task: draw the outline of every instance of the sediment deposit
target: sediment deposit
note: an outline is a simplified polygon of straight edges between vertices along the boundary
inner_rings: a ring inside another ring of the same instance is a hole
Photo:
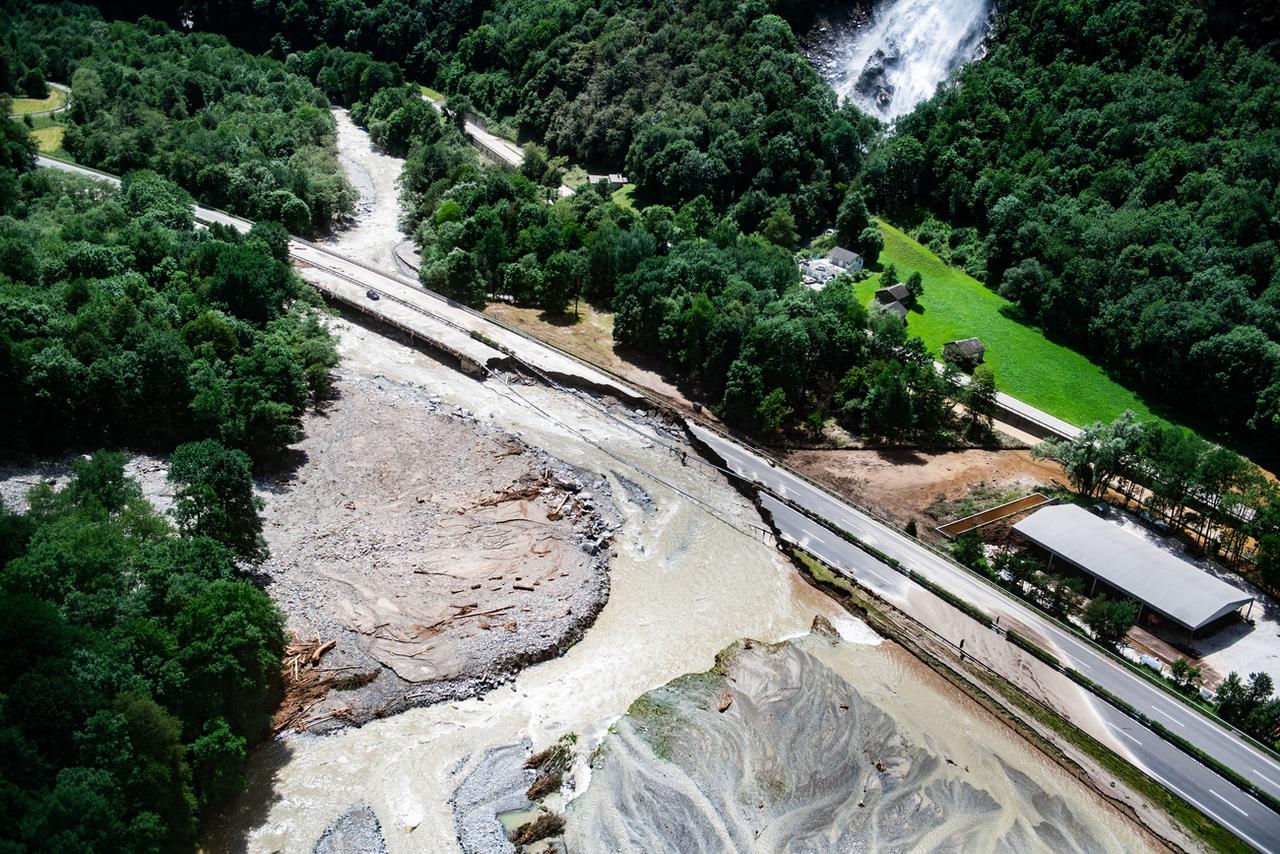
[[[682,677],[639,698],[606,737],[592,762],[591,786],[568,806],[565,842],[568,851],[768,852],[939,850],[956,851],[1122,851],[1144,846],[1124,825],[1099,821],[1091,797],[1077,785],[1054,786],[1039,769],[1024,766],[1019,752],[998,744],[975,755],[964,755],[940,722],[936,738],[911,732],[921,721],[905,726],[816,655],[840,655],[843,642],[829,634],[819,633],[773,646],[744,640],[723,651],[711,671]]]
[[[616,518],[605,481],[577,471],[494,426],[479,423],[460,406],[450,406],[412,386],[338,370],[337,395],[322,414],[308,419],[297,468],[266,482],[265,532],[273,556],[260,568],[296,635],[335,645],[302,661],[331,676],[328,697],[317,701],[315,668],[303,668],[305,690],[290,694],[277,720],[280,726],[325,729],[344,722],[360,723],[413,706],[474,695],[506,680],[522,666],[552,656],[578,638],[603,605],[608,593],[608,544]]]

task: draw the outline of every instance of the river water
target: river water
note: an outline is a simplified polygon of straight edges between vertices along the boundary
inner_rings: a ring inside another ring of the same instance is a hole
[[[816,614],[824,614],[850,639],[874,644],[873,633],[803,582],[777,552],[771,539],[750,532],[761,523],[753,507],[725,482],[697,464],[684,465],[653,438],[643,437],[571,396],[540,387],[516,386],[516,391],[614,453],[716,509],[713,514],[538,414],[495,380],[481,385],[421,354],[359,328],[339,322],[345,368],[420,386],[424,397],[434,395],[493,420],[566,461],[610,476],[614,497],[627,519],[615,538],[610,600],[590,630],[565,656],[528,669],[514,683],[475,700],[423,708],[325,737],[288,736],[259,751],[252,762],[249,789],[209,835],[209,850],[308,851],[327,825],[353,803],[369,803],[381,820],[390,851],[450,851],[456,846],[448,799],[461,777],[453,775],[462,760],[487,748],[516,742],[526,735],[541,746],[572,730],[586,741],[597,737],[637,696],[684,673],[708,669],[718,651],[741,636],[774,641],[806,632]],[[631,499],[616,473],[641,486],[652,497],[653,509]]]
[[[457,851],[450,796],[484,751],[530,738],[536,749],[574,731],[585,757],[638,696],[685,673],[707,670],[720,650],[743,636],[771,642],[802,635],[819,613],[831,621],[848,642],[828,654],[828,663],[886,710],[914,740],[975,769],[998,758],[1064,798],[1072,814],[1087,820],[1120,851],[1143,847],[1130,828],[1078,784],[906,657],[809,585],[779,556],[771,537],[757,533],[758,513],[728,483],[691,459],[687,466],[660,443],[669,440],[627,417],[609,418],[577,397],[538,386],[509,387],[493,380],[480,384],[422,354],[345,321],[336,321],[345,369],[417,387],[425,399],[434,395],[500,424],[568,462],[607,475],[625,522],[616,535],[610,601],[581,641],[561,657],[525,670],[513,683],[473,700],[417,709],[327,736],[289,735],[261,748],[252,759],[246,793],[210,827],[206,851],[309,852],[328,824],[355,804],[369,804],[381,822],[389,852]],[[1010,797],[1000,822],[1040,821],[1033,799]],[[652,503],[623,483],[618,474],[642,488]],[[578,791],[588,785],[580,762]]]
[[[475,699],[420,708],[326,736],[290,734],[261,747],[251,759],[246,790],[225,812],[209,821],[205,851],[310,852],[327,826],[354,805],[368,804],[380,821],[390,853],[458,851],[450,797],[485,750],[529,739],[539,749],[568,732],[577,733],[580,756],[586,757],[637,697],[683,674],[708,670],[717,653],[740,637],[774,642],[806,634],[816,614],[828,618],[845,640],[825,662],[885,709],[912,739],[977,770],[983,756],[997,756],[1066,800],[1071,814],[1092,823],[1117,851],[1143,847],[1131,828],[1088,791],[963,698],[803,580],[779,552],[752,505],[684,445],[687,461],[667,447],[673,439],[615,406],[607,415],[594,401],[548,388],[475,381],[423,354],[344,320],[334,320],[345,371],[416,388],[422,396],[460,406],[572,464],[606,476],[625,523],[615,534],[610,599],[584,637],[563,656],[525,670],[511,683]],[[1008,820],[1042,821],[1031,801],[1010,797]],[[578,792],[590,783],[584,760],[576,768]],[[405,465],[432,466],[431,459],[406,459]]]

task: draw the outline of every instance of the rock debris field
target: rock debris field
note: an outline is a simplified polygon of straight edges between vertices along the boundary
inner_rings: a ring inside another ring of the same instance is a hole
[[[573,469],[505,432],[412,387],[339,370],[335,399],[324,414],[307,419],[305,438],[298,447],[305,461],[288,473],[260,483],[266,494],[265,532],[272,556],[260,569],[270,579],[268,590],[287,615],[289,629],[311,645],[298,646],[301,666],[286,674],[289,687],[276,727],[324,731],[430,703],[473,696],[509,679],[520,667],[554,656],[578,639],[608,599],[607,565],[612,534],[619,522],[604,480]]]

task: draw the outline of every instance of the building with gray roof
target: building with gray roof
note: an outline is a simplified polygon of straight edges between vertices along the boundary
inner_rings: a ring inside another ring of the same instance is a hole
[[[856,252],[837,246],[829,251],[826,257],[829,262],[843,270],[856,273],[863,268],[863,258]]]
[[[1051,555],[1051,560],[1061,559],[1088,575],[1110,587],[1138,601],[1141,606],[1194,633],[1220,621],[1252,602],[1252,596],[1111,522],[1106,521],[1075,505],[1061,504],[1041,509],[1014,525],[1013,530]]]

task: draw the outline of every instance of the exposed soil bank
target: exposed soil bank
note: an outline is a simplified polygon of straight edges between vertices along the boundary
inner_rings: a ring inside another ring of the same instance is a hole
[[[914,850],[1099,852],[1159,850],[1160,844],[1114,811],[1096,792],[1059,768],[1043,765],[1043,756],[952,685],[895,644],[851,645],[819,616],[810,634],[776,644],[739,640],[720,653],[709,671],[684,675],[639,697],[600,740],[584,744],[562,739],[554,749],[576,751],[578,762],[561,784],[558,773],[548,796],[536,784],[551,750],[532,755],[527,741],[486,752],[461,782],[454,797],[456,827],[464,854],[544,850],[576,852],[782,852]],[[550,834],[548,849],[520,846],[520,839]]]
[[[1050,461],[1032,459],[1028,451],[970,449],[950,451],[926,452],[909,449],[884,449],[880,450],[797,450],[785,455],[787,465],[899,525],[915,518],[922,536],[940,540],[931,531],[937,525],[1002,502],[1008,496],[1023,496],[1049,484],[1066,481],[1060,466]],[[964,500],[972,498],[974,508],[963,506]]]
[[[360,723],[416,705],[473,696],[505,680],[523,666],[555,655],[578,638],[603,605],[608,593],[607,562],[609,535],[617,523],[605,481],[586,477],[495,427],[412,386],[338,369],[335,398],[323,414],[307,417],[305,438],[295,449],[306,462],[266,483],[265,529],[272,556],[260,569],[270,579],[269,592],[286,613],[290,630],[337,644],[323,659],[324,670],[352,690],[335,690],[317,704],[313,693],[289,698],[278,720],[291,726],[329,728],[342,722]]]

